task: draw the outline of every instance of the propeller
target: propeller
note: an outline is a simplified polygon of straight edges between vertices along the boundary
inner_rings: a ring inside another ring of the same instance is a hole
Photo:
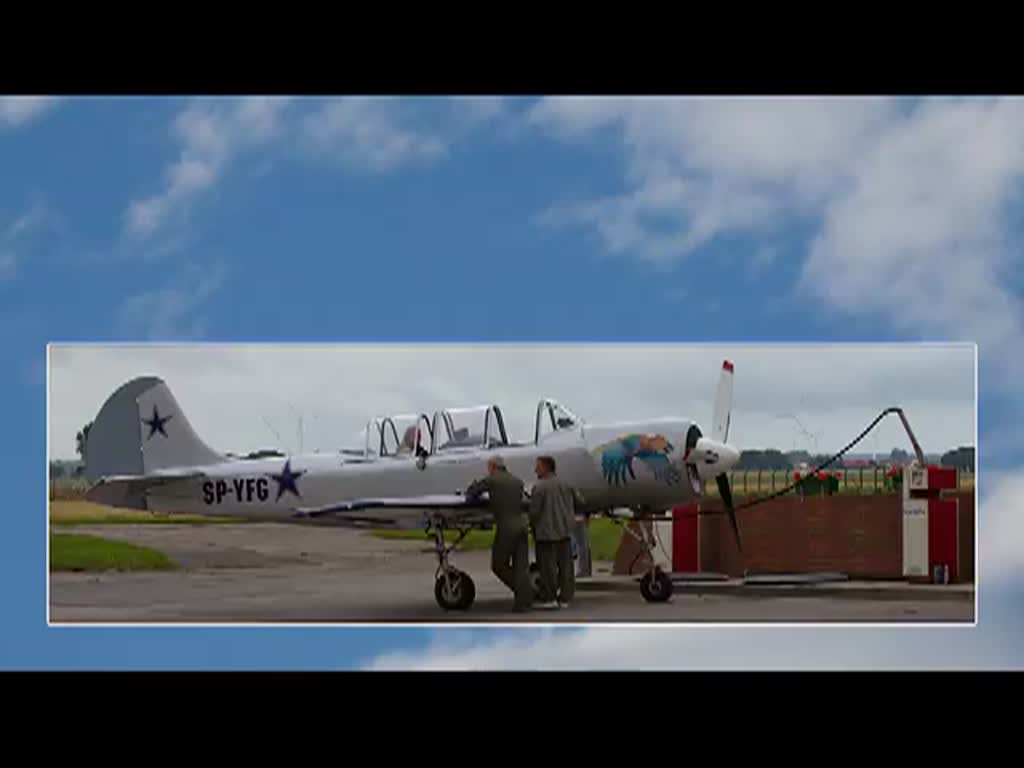
[[[688,429],[685,442],[685,446],[684,461],[685,461],[689,458],[690,454],[696,447],[698,442],[703,436],[701,430],[694,424]]]
[[[699,492],[702,481],[699,479],[700,473],[693,461],[703,462],[702,457],[708,455],[713,456],[727,447],[709,440],[703,448],[698,445],[704,439],[701,430],[695,425],[691,425],[686,435],[684,461],[687,465],[687,469],[692,472],[695,477],[695,489]],[[720,494],[732,525],[738,549],[742,553],[742,548],[739,529],[732,495],[727,473],[719,473],[715,477]],[[716,456],[713,463],[717,463]]]
[[[734,532],[738,550],[742,553],[742,548],[739,529],[733,500],[727,474],[723,473],[716,476],[717,485],[722,499],[729,516]]]

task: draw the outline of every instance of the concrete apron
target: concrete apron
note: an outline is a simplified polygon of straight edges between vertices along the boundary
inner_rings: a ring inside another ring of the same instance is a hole
[[[830,597],[856,599],[974,601],[975,591],[973,584],[950,584],[946,585],[916,584],[905,582],[836,581],[777,584],[752,583],[739,579],[707,574],[673,574],[673,594],[689,594],[779,597]],[[643,571],[635,571],[633,575],[598,576],[577,581],[577,591],[635,591]]]

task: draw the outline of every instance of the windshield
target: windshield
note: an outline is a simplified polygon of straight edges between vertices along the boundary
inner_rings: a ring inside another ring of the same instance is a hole
[[[387,455],[413,455],[419,450],[429,453],[431,446],[431,437],[429,424],[425,416],[416,414],[405,414],[392,417],[389,421],[389,427],[393,426],[397,444],[395,449]]]
[[[568,408],[552,399],[545,399],[538,404],[535,429],[535,440],[539,442],[554,433],[577,429],[580,423],[578,417]]]
[[[554,404],[553,411],[553,416],[555,423],[556,429],[560,430],[565,429],[572,429],[576,427],[578,423],[576,415],[563,405],[559,404]]]
[[[499,409],[495,406],[479,406],[467,408],[454,408],[439,412],[435,417],[435,438],[438,450],[469,447],[489,447],[507,444],[507,437]]]
[[[412,454],[416,446],[416,433],[418,416],[414,415],[397,415],[389,419],[389,427],[387,431],[393,433],[393,438],[394,446],[390,446],[387,455]]]

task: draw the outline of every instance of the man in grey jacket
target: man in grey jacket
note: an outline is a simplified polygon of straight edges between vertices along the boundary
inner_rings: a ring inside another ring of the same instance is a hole
[[[544,601],[540,607],[546,608],[567,607],[574,596],[575,580],[572,556],[572,536],[576,525],[575,510],[582,500],[577,492],[557,477],[555,459],[550,456],[542,456],[537,459],[535,469],[538,479],[531,492],[529,517],[533,528]]]

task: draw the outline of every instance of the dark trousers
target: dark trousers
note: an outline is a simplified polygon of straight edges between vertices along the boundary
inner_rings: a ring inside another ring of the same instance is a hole
[[[528,608],[532,600],[532,592],[529,576],[529,544],[527,529],[497,529],[492,550],[492,572],[515,594],[515,605],[519,608]]]
[[[563,602],[569,602],[574,598],[575,578],[572,555],[572,542],[571,537],[555,541],[536,541],[536,551],[544,599],[549,601],[557,598]]]

